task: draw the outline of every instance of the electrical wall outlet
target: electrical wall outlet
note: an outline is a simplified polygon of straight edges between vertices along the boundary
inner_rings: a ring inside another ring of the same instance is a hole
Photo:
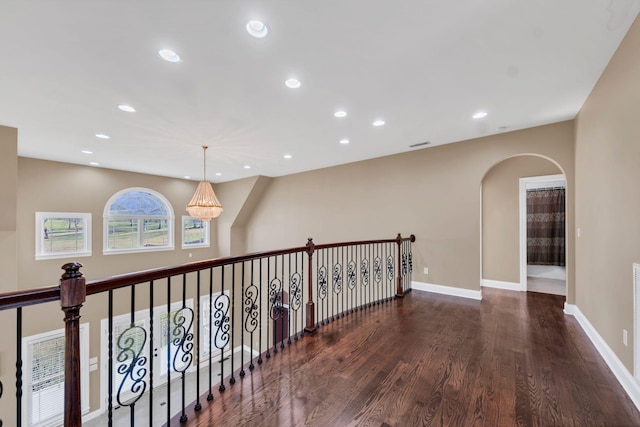
[[[628,346],[628,333],[626,329],[623,329],[623,344],[626,346]]]
[[[429,270],[428,267],[424,267],[424,274],[427,275],[429,274]]]

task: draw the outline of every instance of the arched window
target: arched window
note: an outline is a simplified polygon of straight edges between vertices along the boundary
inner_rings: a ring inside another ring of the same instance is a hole
[[[138,252],[160,250],[170,250],[174,248],[174,214],[171,206],[167,199],[159,193],[145,188],[129,188],[116,193],[107,203],[104,210],[104,253]]]

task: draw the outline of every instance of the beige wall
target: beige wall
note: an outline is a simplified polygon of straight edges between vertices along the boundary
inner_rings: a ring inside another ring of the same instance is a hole
[[[0,198],[1,202],[0,217],[0,293],[15,291],[18,287],[17,260],[17,185],[18,173],[17,150],[17,129],[0,126]],[[5,426],[16,425],[13,396],[15,396],[15,361],[14,352],[5,350],[0,344],[0,379],[4,388],[4,396],[0,401],[0,417],[3,421]],[[0,323],[2,327],[2,341],[14,346],[16,334],[15,321],[16,314],[12,311],[0,312]]]
[[[640,121],[637,117],[640,103],[640,22],[637,18],[578,115],[576,122],[576,225],[581,231],[581,237],[576,239],[576,277],[577,283],[576,304],[628,369],[633,373],[633,305],[632,264],[640,262],[640,158]],[[629,332],[629,344],[626,348],[622,342],[623,328]]]
[[[415,234],[417,238],[414,248],[415,267],[414,280],[424,282],[475,290],[480,290],[480,187],[485,173],[502,160],[517,155],[533,153],[554,159],[568,175],[568,192],[573,191],[573,121],[556,124],[419,150],[407,153],[273,179],[245,226],[247,251],[304,245],[308,236],[313,237],[316,243],[358,239],[392,238],[399,232],[404,235]],[[568,196],[568,225],[573,224],[573,200]],[[429,267],[429,276],[422,274],[423,267]],[[571,271],[568,286],[573,287]],[[574,260],[568,256],[569,268]],[[221,184],[221,188],[232,184]]]
[[[535,156],[518,156],[506,160],[493,167],[486,175],[482,183],[482,270],[484,279],[516,283],[520,283],[519,194],[519,179],[525,177],[558,174],[562,173],[555,164],[544,158]]]
[[[156,267],[180,264],[201,259],[216,257],[216,220],[212,220],[212,248],[201,248],[181,249],[181,217],[186,214],[186,206],[195,190],[196,182],[90,167],[19,157],[18,204],[18,233],[20,240],[18,245],[19,257],[18,265],[20,288],[24,289],[56,284],[61,273],[60,266],[72,259],[84,264],[82,270],[87,280],[103,278],[113,275]],[[142,187],[157,191],[166,197],[173,207],[175,219],[175,250],[145,253],[103,255],[103,210],[109,198],[119,191],[131,187]],[[35,261],[35,212],[86,212],[92,214],[92,257]]]

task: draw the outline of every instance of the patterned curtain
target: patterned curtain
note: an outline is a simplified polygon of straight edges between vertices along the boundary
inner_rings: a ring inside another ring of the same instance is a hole
[[[531,265],[546,265],[565,266],[565,189],[527,190],[527,262]]]

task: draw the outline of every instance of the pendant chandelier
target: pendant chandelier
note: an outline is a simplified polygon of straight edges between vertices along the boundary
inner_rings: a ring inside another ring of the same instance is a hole
[[[223,209],[214,192],[210,182],[207,181],[206,176],[206,154],[207,146],[203,146],[204,158],[204,170],[203,181],[200,181],[194,194],[186,209],[190,216],[206,221],[216,218],[222,213]]]

